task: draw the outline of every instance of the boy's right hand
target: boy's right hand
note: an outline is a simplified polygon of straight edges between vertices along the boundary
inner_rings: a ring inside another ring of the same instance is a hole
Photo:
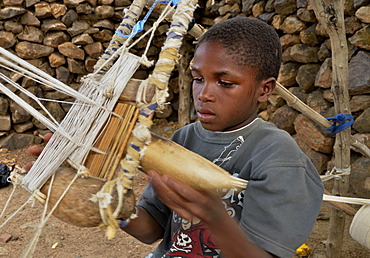
[[[40,155],[44,148],[38,145],[33,145],[33,146],[28,147],[26,151],[31,154],[37,157]],[[48,133],[44,135],[44,142],[45,144],[49,141],[53,134],[52,133]],[[29,163],[23,168],[27,171],[29,171],[31,168],[33,164],[32,163]]]

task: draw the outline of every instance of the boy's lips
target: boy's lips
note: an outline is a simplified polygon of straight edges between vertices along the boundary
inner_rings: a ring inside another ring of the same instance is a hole
[[[202,122],[207,122],[213,119],[214,119],[215,116],[216,115],[209,110],[205,109],[198,109],[197,112],[198,119]]]

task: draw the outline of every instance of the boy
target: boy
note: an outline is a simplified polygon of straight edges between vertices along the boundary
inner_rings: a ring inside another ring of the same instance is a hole
[[[152,180],[143,193],[137,205],[137,217],[127,224],[124,220],[121,224],[123,230],[145,243],[153,243],[159,239],[163,239],[157,248],[149,257],[275,257],[292,257],[295,251],[307,238],[314,224],[321,205],[323,188],[319,175],[309,160],[301,151],[290,135],[257,117],[259,103],[266,102],[274,89],[281,62],[281,48],[279,38],[275,31],[265,23],[256,19],[238,17],[218,23],[210,28],[200,40],[195,53],[192,67],[193,83],[193,98],[199,121],[178,130],[173,137],[174,141],[213,162],[232,174],[249,181],[247,189],[239,193],[235,189],[221,190],[217,193],[196,191],[189,186],[166,176],[161,176],[154,171],[149,172]]]
[[[122,229],[145,243],[151,243],[163,238],[157,249],[147,257],[262,257],[292,257],[296,249],[306,240],[318,214],[322,200],[323,188],[319,175],[309,160],[300,150],[289,134],[278,129],[272,124],[257,118],[258,105],[267,101],[275,86],[281,62],[281,48],[279,38],[275,31],[262,21],[244,17],[238,17],[218,23],[210,28],[200,40],[195,53],[192,67],[193,83],[193,98],[199,121],[178,130],[173,137],[174,141],[212,161],[235,176],[249,180],[248,188],[242,192],[237,192],[233,189],[213,193],[196,191],[189,186],[166,176],[161,176],[154,171],[150,171],[151,181],[138,202],[138,217],[122,225]]]

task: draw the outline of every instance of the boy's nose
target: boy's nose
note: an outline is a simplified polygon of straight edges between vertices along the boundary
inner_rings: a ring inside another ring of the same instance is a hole
[[[204,83],[203,86],[199,92],[198,97],[199,100],[203,102],[213,102],[215,100],[214,91],[213,93],[212,85],[209,83]]]

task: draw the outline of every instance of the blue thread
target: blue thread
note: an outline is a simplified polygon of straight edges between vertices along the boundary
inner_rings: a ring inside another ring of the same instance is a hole
[[[127,35],[122,34],[120,30],[119,32],[118,29],[115,33],[120,36],[123,37],[128,38],[132,36],[133,37],[144,29],[144,26],[150,15],[155,7],[158,3],[167,3],[171,2],[174,5],[178,5],[179,0],[166,1],[162,1],[156,0],[148,11],[144,18],[136,23],[133,27],[132,33]]]
[[[328,128],[324,128],[329,131],[333,134],[335,134],[341,131],[346,129],[351,126],[354,122],[353,116],[350,114],[339,114],[335,116],[327,118],[328,121],[332,120],[334,121],[332,125]]]
[[[125,220],[120,220],[120,227],[122,228],[126,227],[129,223]]]
[[[140,147],[136,145],[131,143],[130,146],[134,149],[139,152],[140,150],[141,152],[141,148]]]

